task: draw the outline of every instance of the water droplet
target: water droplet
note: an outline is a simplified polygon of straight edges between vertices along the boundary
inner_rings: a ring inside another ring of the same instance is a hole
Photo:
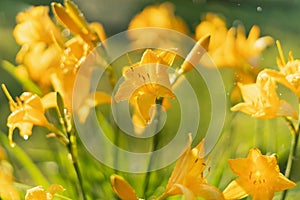
[[[261,6],[257,6],[257,12],[262,12],[262,7]]]
[[[24,140],[28,140],[29,136],[28,135],[24,135],[23,138]]]
[[[14,142],[11,142],[10,145],[13,149],[16,145]]]

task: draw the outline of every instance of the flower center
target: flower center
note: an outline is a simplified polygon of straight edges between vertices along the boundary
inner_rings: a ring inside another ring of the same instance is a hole
[[[264,184],[266,183],[266,179],[262,174],[260,171],[256,171],[254,172],[250,171],[249,178],[250,182],[252,182],[254,186],[255,185],[260,184]]]

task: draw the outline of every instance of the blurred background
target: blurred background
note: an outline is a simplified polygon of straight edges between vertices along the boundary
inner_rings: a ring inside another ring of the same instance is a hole
[[[255,24],[261,28],[261,36],[270,35],[276,40],[280,40],[286,57],[289,50],[293,51],[294,58],[300,58],[300,2],[295,0],[186,0],[169,0],[175,7],[175,14],[181,17],[187,23],[192,34],[201,20],[201,16],[208,12],[213,12],[222,16],[230,27],[238,21],[244,24],[247,32]],[[228,111],[223,133],[218,143],[210,156],[211,171],[208,177],[210,183],[223,190],[235,175],[229,170],[226,159],[246,156],[249,149],[255,146],[261,149],[263,154],[277,153],[282,172],[288,155],[290,140],[290,133],[283,119],[263,120],[254,119],[241,113],[231,113],[229,110],[232,105],[229,99],[230,92],[233,86],[233,76],[231,70],[227,69],[221,70],[228,95]],[[39,134],[34,134],[30,139],[30,143],[25,141],[16,134],[14,139],[18,145],[17,149],[11,150],[3,136],[7,133],[6,120],[9,113],[9,108],[4,94],[0,90],[0,118],[1,144],[5,147],[8,157],[12,162],[17,181],[33,186],[36,181],[31,179],[30,173],[21,164],[19,156],[28,156],[39,167],[40,173],[47,177],[48,181],[59,183],[68,189],[64,194],[69,197],[76,196],[76,190],[73,186],[76,180],[74,173],[69,170],[71,166],[65,156],[66,152],[56,140],[45,138],[45,130],[38,127],[34,128]],[[108,37],[126,30],[131,19],[146,6],[161,3],[166,1],[142,0],[74,0],[84,14],[88,21],[98,21],[102,23]],[[46,0],[0,0],[0,60],[7,60],[15,65],[15,56],[19,49],[12,32],[16,23],[15,18],[17,13],[33,5],[50,5],[52,1]],[[79,144],[82,150],[79,154],[83,156],[84,178],[91,180],[85,183],[85,187],[91,190],[91,199],[104,199],[116,198],[112,196],[106,196],[111,192],[108,175],[115,171],[103,166],[86,152],[83,147]],[[19,95],[23,91],[21,85],[8,73],[0,66],[0,82],[5,83],[13,97]],[[276,68],[277,47],[273,45],[265,50],[260,61],[261,68]],[[157,191],[160,186],[168,180],[159,183],[159,174],[170,174],[170,169],[164,169],[152,175],[153,188],[148,191]],[[127,179],[132,180],[134,186],[138,188],[138,193],[141,189],[137,180],[143,180],[143,175],[133,175],[123,174]],[[299,153],[291,179],[299,183],[300,175],[299,168],[300,164]],[[291,99],[295,102],[293,95],[283,88],[279,87],[280,92],[284,98]],[[298,183],[298,187],[291,192],[288,199],[294,199],[295,195],[300,195],[300,188]],[[19,153],[18,148],[23,149],[25,154]],[[71,181],[67,181],[66,177],[71,177]],[[107,172],[101,174],[101,169]],[[61,0],[55,1],[63,3]]]

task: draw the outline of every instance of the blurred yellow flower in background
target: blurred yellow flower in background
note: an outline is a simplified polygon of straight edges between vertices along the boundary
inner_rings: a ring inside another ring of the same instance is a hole
[[[166,187],[166,190],[163,196],[172,196],[180,194],[183,194],[187,200],[193,200],[197,197],[201,197],[205,199],[216,200],[220,200],[224,199],[223,195],[217,188],[213,186],[208,184],[205,177],[204,172],[207,166],[204,159],[205,155],[204,150],[204,140],[201,141],[195,148],[191,149],[191,145],[192,141],[191,135],[189,133],[189,142],[186,150],[181,156],[177,162]]]
[[[260,37],[260,30],[258,26],[254,25],[250,30],[247,37],[244,26],[240,24],[235,27],[226,28],[227,26],[224,19],[216,14],[212,13],[208,13],[202,17],[202,20],[195,30],[195,37],[197,40],[208,34],[211,36],[208,48],[208,53],[217,67],[225,67],[232,68],[234,72],[234,83],[240,83],[247,84],[255,82],[257,76],[259,71],[259,59],[263,51],[269,45],[273,44],[273,39],[269,36]],[[238,88],[234,87],[231,95],[231,99],[233,103],[237,102],[240,98],[240,92]]]
[[[59,191],[63,191],[65,190],[62,186],[57,184],[52,184],[46,192],[42,186],[38,186],[30,189],[26,192],[25,200],[52,200],[54,198],[54,194],[58,192]]]
[[[33,81],[37,82],[42,89],[47,89],[50,84],[50,77],[51,72],[58,66],[59,60],[60,50],[56,44],[56,42],[62,43],[63,39],[58,28],[52,21],[48,14],[49,8],[45,6],[35,6],[37,7],[32,7],[24,12],[20,12],[17,16],[17,24],[13,32],[15,38],[18,44],[22,46],[16,57],[16,61],[21,65],[16,70],[23,70],[25,68],[28,73],[28,75]],[[44,73],[43,77],[39,76]]]
[[[182,18],[179,17],[174,14],[175,10],[175,6],[170,2],[166,2],[161,4],[148,6],[141,12],[132,18],[129,24],[128,29],[128,35],[131,40],[132,38],[133,44],[131,45],[138,47],[145,46],[162,45],[166,45],[174,44],[170,47],[177,47],[174,43],[178,38],[172,38],[172,35],[169,34],[170,32],[162,32],[159,34],[154,30],[145,30],[140,32],[130,31],[130,30],[146,28],[158,28],[172,30],[188,35],[189,34],[189,30],[187,25]],[[168,34],[163,37],[162,38],[162,34]]]
[[[240,23],[237,27],[232,27],[228,29],[224,20],[219,16],[213,13],[207,13],[203,18],[200,24],[196,28],[195,33],[195,37],[198,41],[202,37],[208,34],[211,36],[210,43],[208,48],[208,52],[215,63],[219,67],[230,67],[236,69],[240,69],[247,70],[247,68],[253,68],[258,67],[259,56],[265,48],[273,43],[273,40],[270,36],[260,37],[260,30],[258,26],[254,25],[249,32],[248,36],[246,36],[245,29]]]
[[[263,70],[258,75],[256,83],[250,84],[239,84],[244,101],[244,102],[238,104],[231,108],[232,111],[241,111],[245,113],[250,115],[255,118],[266,119],[274,118],[280,116],[291,117],[295,119],[299,119],[297,113],[291,105],[284,100],[280,100],[276,92],[276,88],[277,88],[275,79],[268,75],[268,71]]]
[[[170,29],[180,32],[184,34],[188,34],[189,32],[188,27],[184,21],[179,17],[174,15],[175,9],[174,5],[169,2],[166,2],[158,5],[154,5],[146,7],[143,11],[135,16],[130,22],[129,27],[128,25],[128,30],[139,28],[150,27],[154,27]]]
[[[15,200],[19,200],[20,198],[20,197],[17,190],[14,186],[13,183],[14,181],[12,167],[10,163],[6,160],[6,156],[1,146],[0,147],[0,199]]]
[[[261,154],[260,150],[254,148],[250,150],[247,158],[232,159],[228,161],[230,167],[235,174],[239,176],[236,180],[232,181],[223,192],[226,199],[240,199],[250,194],[253,200],[272,200],[275,192],[282,191],[296,186],[296,184],[288,179],[282,174],[281,175],[280,170],[277,164],[277,159],[275,155],[267,156]]]

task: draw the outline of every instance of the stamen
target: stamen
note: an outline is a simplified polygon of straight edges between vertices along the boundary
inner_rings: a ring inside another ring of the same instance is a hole
[[[14,103],[14,101],[6,87],[5,84],[1,84],[2,89],[9,101],[13,101]]]
[[[133,64],[132,61],[128,53],[126,55],[129,63],[132,67]]]
[[[276,43],[280,57],[282,63],[285,67],[286,64],[284,56],[280,42],[277,40]]]
[[[8,99],[11,106],[11,107],[16,108],[17,106],[16,102],[14,101],[8,90],[5,85],[6,84],[1,84],[2,89]]]
[[[294,57],[293,56],[292,51],[289,51],[289,61],[294,61]]]

